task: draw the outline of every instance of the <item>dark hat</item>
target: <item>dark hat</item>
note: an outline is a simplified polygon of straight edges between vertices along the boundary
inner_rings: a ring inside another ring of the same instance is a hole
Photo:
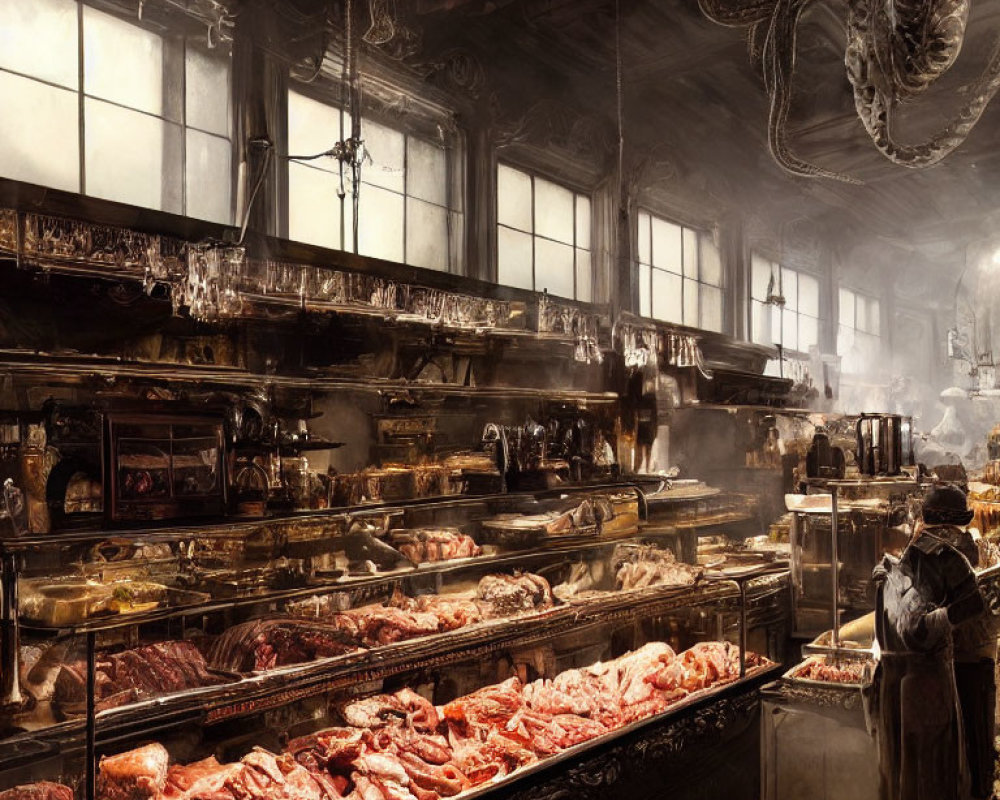
[[[932,488],[924,498],[922,509],[922,515],[925,522],[929,524],[949,524],[963,526],[970,523],[975,513],[967,508],[966,494],[960,488],[952,484],[941,484]]]

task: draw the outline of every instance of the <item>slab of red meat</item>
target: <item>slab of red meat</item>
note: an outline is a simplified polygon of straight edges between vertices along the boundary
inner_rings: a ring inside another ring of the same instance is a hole
[[[347,723],[355,727],[376,729],[389,725],[407,725],[415,731],[423,733],[433,733],[437,728],[440,721],[435,707],[427,700],[411,689],[405,688],[395,693],[375,695],[351,702],[344,706],[341,713]]]
[[[165,748],[160,743],[153,743],[115,756],[103,757],[100,762],[97,780],[97,791],[102,800],[142,800],[156,797],[165,789],[168,769],[169,756]]]
[[[560,695],[571,698],[570,712],[596,720],[608,728],[614,728],[622,723],[621,712],[621,696],[618,688],[617,671],[606,668],[602,670],[593,668],[583,669],[571,669],[557,675],[552,681],[552,690]],[[562,713],[565,709],[547,708],[543,705],[541,709],[553,713]]]
[[[398,755],[399,760],[410,780],[410,785],[444,797],[451,797],[472,786],[469,780],[454,764],[430,764],[411,753],[405,752]]]
[[[446,764],[451,758],[451,750],[447,740],[444,736],[426,733],[420,733],[407,726],[388,726],[373,732],[373,746],[380,751],[389,751],[399,754],[408,753],[416,756],[429,764],[440,765]]]
[[[488,617],[489,608],[486,604],[470,599],[449,597],[445,595],[421,595],[413,601],[413,605],[416,610],[433,614],[438,617],[440,630],[445,631],[457,629],[467,625],[479,623]]]
[[[74,796],[72,789],[64,785],[47,781],[42,781],[18,786],[0,792],[0,800],[73,800]]]
[[[443,707],[443,714],[450,727],[456,727],[462,736],[471,736],[505,726],[512,716],[524,706],[520,680],[514,677],[500,684],[488,686],[450,702]]]
[[[246,622],[230,628],[216,639],[209,652],[209,663],[216,669],[232,672],[248,672],[307,662],[320,658],[341,655],[357,649],[343,630],[334,625],[315,621],[305,621],[289,617],[277,617]]]
[[[558,714],[553,717],[552,724],[552,738],[563,749],[607,733],[609,728],[597,720],[587,718],[574,714]]]
[[[681,658],[685,673],[681,686],[689,691],[705,688],[719,681],[730,679],[739,675],[739,650],[728,642],[703,642],[695,645],[682,653]]]
[[[242,783],[242,774],[247,768],[241,763],[220,764],[213,756],[200,761],[185,765],[174,765],[169,768],[166,781],[166,787],[162,795],[162,800],[235,800],[235,794],[229,785]]]
[[[652,699],[656,689],[646,678],[658,671],[662,663],[674,659],[674,652],[667,644],[660,642],[651,642],[635,651],[624,655],[615,660],[618,673],[619,689],[621,693],[623,706],[628,707]]]
[[[398,758],[393,755],[384,753],[369,753],[361,756],[355,760],[354,765],[357,771],[352,774],[356,782],[360,781],[369,780],[379,789],[386,800],[431,800],[427,798],[417,798],[410,789],[410,779]]]
[[[526,704],[533,710],[551,715],[569,713],[588,715],[592,708],[590,698],[585,695],[586,688],[582,686],[582,682],[578,681],[569,691],[565,691],[554,684],[552,679],[539,679],[523,687],[522,695]],[[578,669],[571,672],[579,673]]]
[[[290,741],[286,747],[286,752],[304,767],[313,772],[328,772],[333,773],[342,771],[364,752],[369,735],[367,731],[356,728],[337,727],[322,730]]]
[[[548,582],[544,577],[530,573],[523,573],[515,575],[497,574],[486,575],[480,580],[477,590],[477,597],[491,606],[493,616],[504,617],[526,612],[548,608],[553,604],[551,588]]]
[[[394,546],[414,564],[429,563],[481,555],[481,550],[472,538],[456,529],[446,528],[428,528],[393,532],[392,539]]]
[[[342,796],[331,776],[321,772],[311,772],[293,759],[289,754],[276,755],[261,748],[255,748],[240,761],[246,768],[237,782],[229,786],[234,789],[238,800],[307,800],[338,800]]]

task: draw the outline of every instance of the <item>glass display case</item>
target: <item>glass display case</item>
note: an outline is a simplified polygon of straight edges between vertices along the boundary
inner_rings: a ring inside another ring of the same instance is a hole
[[[179,519],[203,516],[220,516],[226,509],[226,485],[222,419],[208,418],[110,414],[108,418],[110,448],[111,502],[110,517],[113,522],[128,522]]]
[[[447,498],[401,506],[384,505],[259,522],[8,539],[3,542],[7,656],[3,722],[10,758],[0,762],[5,783],[56,778],[80,788],[80,796],[116,796],[116,754],[155,739],[157,759],[167,752],[174,771],[211,754],[225,754],[242,771],[262,746],[274,758],[290,753],[297,764],[308,766],[291,743],[303,735],[324,753],[328,737],[431,736],[451,749],[446,761],[463,774],[461,792],[473,794],[542,769],[649,724],[685,712],[732,686],[758,682],[774,670],[767,653],[747,650],[748,608],[773,605],[784,586],[782,570],[765,569],[736,578],[679,560],[679,554],[639,536],[641,490],[627,483],[531,493]],[[455,752],[455,732],[480,721],[463,715],[496,692],[519,709],[512,740],[505,723],[482,729],[519,753]],[[437,705],[444,716],[427,731],[411,727],[409,720]],[[357,785],[356,767],[332,777]],[[372,751],[401,758],[397,748],[369,746]],[[24,752],[50,753],[51,758],[19,759]],[[767,635],[754,640],[767,650]]]

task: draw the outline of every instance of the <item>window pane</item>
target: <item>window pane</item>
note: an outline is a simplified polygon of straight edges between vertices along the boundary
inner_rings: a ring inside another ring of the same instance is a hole
[[[78,86],[78,6],[74,0],[3,0],[0,4],[0,67],[33,76],[75,90]],[[9,121],[10,111],[5,109],[5,124]]]
[[[798,310],[798,296],[797,273],[792,270],[782,267],[780,271],[781,279],[781,293],[785,300],[785,309],[794,312]],[[788,346],[786,341],[786,347]]]
[[[186,64],[185,87],[186,100],[185,117],[186,124],[222,136],[230,136],[230,90],[229,86],[230,72],[230,65],[228,60],[213,58],[189,44],[186,49]]]
[[[698,327],[699,322],[698,318],[699,312],[699,284],[693,280],[684,280],[683,285],[684,298],[683,317],[683,324],[694,327]]]
[[[163,41],[159,36],[130,23],[84,5],[83,11],[84,33],[84,86],[85,93],[153,114],[163,114]]]
[[[650,215],[644,212],[640,212],[638,218],[638,248],[637,246],[638,260],[644,264],[651,264],[651,220]]]
[[[533,289],[532,262],[532,238],[530,234],[523,233],[504,227],[498,227],[498,282],[502,284],[527,289]]]
[[[868,328],[869,308],[869,300],[865,295],[855,294],[855,328],[859,331],[867,332]]]
[[[575,266],[574,249],[570,246],[535,237],[535,263],[536,267],[535,288],[538,291],[546,290],[551,294],[567,298],[574,298],[574,284]]]
[[[799,350],[797,326],[797,314],[786,308],[782,314],[782,345],[787,350]]]
[[[549,181],[536,177],[534,181],[535,185],[535,234],[569,244],[573,244],[574,228],[574,196],[571,191]]]
[[[876,336],[880,335],[880,302],[875,299],[871,299],[869,305],[869,322],[868,331]]]
[[[498,181],[498,222],[503,225],[513,227],[526,232],[532,232],[532,197],[531,178],[527,174],[503,165],[499,165],[497,177]]]
[[[591,251],[576,249],[576,299],[586,302],[592,302],[593,266]]]
[[[702,281],[713,286],[722,286],[722,270],[720,253],[713,236],[709,234],[700,234],[700,273]]]
[[[839,289],[838,295],[839,301],[839,325],[855,328],[855,296],[853,292],[845,289]]]
[[[290,154],[299,156],[316,154],[328,150],[337,142],[341,140],[341,114],[337,108],[316,101],[298,93],[290,91],[288,95],[288,146]],[[312,166],[333,172],[338,172],[338,162],[330,156],[306,162]],[[344,113],[344,138],[350,135],[350,115]]]
[[[227,224],[232,223],[232,213],[230,204],[232,175],[231,170],[231,144],[228,139],[210,135],[189,128],[187,132],[186,171],[186,215]]]
[[[754,300],[751,304],[751,337],[753,342],[762,345],[770,345],[774,343],[771,326],[771,306]]]
[[[698,236],[693,230],[683,227],[683,274],[688,278],[697,280],[699,276],[698,264],[699,262],[698,243]]]
[[[300,164],[291,161],[288,174],[289,190],[289,239],[336,249],[341,249],[340,221],[341,217],[341,202],[337,195],[340,180],[336,175]]]
[[[783,318],[785,313],[781,307],[776,305],[769,305],[770,315],[770,327],[771,339],[769,344],[781,344],[783,331]]]
[[[651,267],[644,264],[640,264],[639,269],[639,287],[640,315],[647,317],[652,316],[651,271]]]
[[[652,265],[680,274],[682,270],[681,252],[682,232],[681,226],[653,217],[652,222]]]
[[[679,275],[668,273],[655,268],[652,272],[653,279],[652,294],[652,317],[671,322],[682,323],[681,285],[682,279]]]
[[[798,311],[813,317],[819,317],[819,285],[817,279],[809,275],[799,274],[798,279]]]
[[[591,215],[592,211],[590,198],[584,195],[577,194],[576,199],[576,246],[587,250],[592,248],[591,231]]]
[[[718,332],[722,332],[722,312],[723,294],[721,289],[705,285],[700,288],[700,327],[704,329]]]
[[[751,294],[753,299],[767,301],[770,287],[773,292],[777,293],[777,280],[775,276],[774,266],[772,262],[754,253],[751,258]]]
[[[798,349],[803,352],[808,352],[810,347],[818,345],[818,319],[800,314],[798,324]]]
[[[0,72],[0,100],[3,106],[3,122],[0,126],[0,176],[70,191],[79,191],[78,101],[76,93],[46,85],[30,79]]]
[[[404,199],[402,195],[364,183],[361,187],[358,234],[359,244],[359,253],[368,256],[400,262],[404,261],[403,235]]]
[[[407,212],[406,229],[406,262],[411,265],[440,270],[448,270],[448,213],[445,208],[412,198],[407,198],[406,205]]]
[[[89,98],[85,102],[86,145],[86,194],[181,214],[180,189],[180,127],[151,116]]]
[[[402,133],[376,123],[363,120],[362,135],[365,148],[373,162],[362,167],[362,177],[365,182],[401,193],[404,189],[404,157],[405,137]]]
[[[852,327],[841,325],[838,329],[837,354],[842,357],[846,357],[854,346],[855,331]]]
[[[408,136],[407,143],[407,161],[406,194],[442,206],[447,206],[447,156],[446,151],[430,143]]]

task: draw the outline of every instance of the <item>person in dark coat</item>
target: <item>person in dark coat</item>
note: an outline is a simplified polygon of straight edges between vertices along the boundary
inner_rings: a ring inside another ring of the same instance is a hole
[[[970,773],[972,798],[988,798],[992,797],[996,754],[994,745],[996,716],[995,664],[997,637],[995,621],[983,613],[957,626],[953,632],[954,670],[963,723],[967,761]],[[973,568],[979,567],[979,549],[967,526],[972,520],[973,512],[965,508],[964,497],[960,509],[957,495],[952,491],[952,508],[938,506],[924,509],[925,530],[946,541],[965,556]]]
[[[955,679],[953,629],[984,617],[985,605],[970,562],[948,539],[949,531],[941,531],[942,525],[966,525],[969,520],[964,493],[954,485],[932,488],[924,500],[922,520],[899,560],[887,554],[872,574],[876,585],[876,637],[881,652],[876,677],[877,718],[876,729],[879,750],[880,796],[885,800],[959,800],[969,796],[970,782],[962,716]]]

